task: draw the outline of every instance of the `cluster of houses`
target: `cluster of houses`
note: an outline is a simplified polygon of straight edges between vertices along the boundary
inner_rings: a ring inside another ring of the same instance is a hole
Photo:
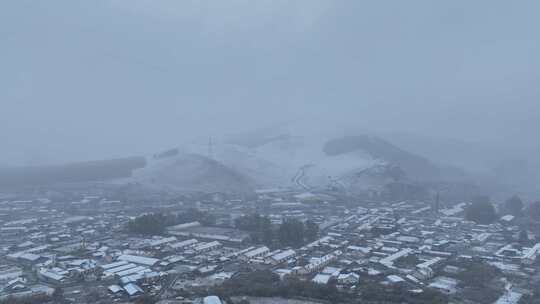
[[[319,238],[310,243],[294,248],[272,248],[268,245],[250,243],[248,232],[240,231],[233,226],[207,227],[196,221],[168,227],[164,236],[136,236],[128,234],[123,227],[134,214],[129,214],[123,204],[95,196],[84,197],[74,205],[83,206],[94,203],[108,210],[88,215],[74,215],[58,211],[59,207],[50,200],[14,201],[0,202],[0,213],[5,214],[0,223],[0,297],[30,295],[42,293],[50,294],[58,287],[83,290],[86,283],[100,287],[106,296],[128,301],[145,294],[166,298],[194,286],[216,285],[246,269],[268,269],[284,279],[292,276],[318,284],[334,284],[345,291],[354,291],[366,281],[376,282],[387,286],[399,285],[415,292],[422,292],[428,287],[449,295],[460,294],[460,274],[467,263],[486,263],[502,271],[501,282],[511,282],[513,278],[525,278],[537,274],[539,269],[540,243],[535,243],[535,236],[529,232],[527,244],[519,243],[518,235],[520,231],[511,216],[504,216],[496,223],[489,225],[478,225],[463,219],[466,202],[437,210],[422,202],[381,203],[369,205],[341,204],[335,201],[317,202],[318,208],[312,208],[314,195],[283,198],[276,194],[265,192],[260,194],[257,202],[219,202],[201,207],[207,211],[232,217],[260,210],[277,225],[287,218],[316,221],[320,229]],[[526,285],[515,283],[504,296],[517,300],[528,291]],[[204,302],[217,303],[215,298],[209,297]],[[221,220],[232,224],[234,218]]]

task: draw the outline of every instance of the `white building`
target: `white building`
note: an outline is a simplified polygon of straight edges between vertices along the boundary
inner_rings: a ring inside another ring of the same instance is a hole
[[[338,283],[340,284],[351,285],[356,284],[358,283],[360,278],[359,275],[358,275],[354,273],[350,273],[346,274],[340,274],[337,278]]]
[[[523,263],[527,264],[531,264],[534,263],[537,257],[540,253],[540,243],[537,243],[537,244],[528,250],[526,252],[523,257]]]
[[[275,264],[279,264],[284,262],[296,256],[296,252],[294,250],[290,249],[278,253],[270,257],[270,263]]]
[[[457,281],[455,279],[447,277],[437,277],[430,285],[429,283],[429,287],[437,289],[442,292],[448,294],[452,294],[456,292]]]
[[[315,283],[320,284],[328,284],[329,280],[331,279],[331,275],[325,274],[318,274],[311,280]]]
[[[208,296],[203,299],[203,304],[222,304],[222,303],[219,297],[215,296]]]
[[[247,252],[246,252],[241,256],[245,259],[248,260],[261,257],[264,256],[270,252],[269,248],[265,246],[257,248],[256,248]]]
[[[124,261],[137,264],[148,266],[152,266],[159,262],[159,259],[152,258],[139,256],[131,255],[122,255],[118,257],[119,262],[120,261]]]
[[[144,292],[138,285],[131,283],[129,283],[123,287],[127,294],[131,297],[140,295],[144,294]]]
[[[408,255],[412,252],[412,249],[410,249],[406,248],[384,258],[379,261],[379,263],[383,264],[384,266],[391,267],[393,266],[393,262],[398,259],[402,257],[404,257]]]
[[[198,253],[205,252],[217,249],[221,247],[222,245],[220,242],[216,241],[211,241],[213,242],[204,243],[200,244],[192,249]]]

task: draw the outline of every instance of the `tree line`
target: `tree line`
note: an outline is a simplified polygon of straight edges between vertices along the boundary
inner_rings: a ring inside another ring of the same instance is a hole
[[[303,222],[296,219],[286,219],[279,225],[272,225],[271,220],[267,217],[256,213],[249,215],[243,216],[235,220],[235,227],[241,230],[250,232],[250,238],[252,242],[266,245],[270,247],[280,246],[281,247],[291,247],[298,248],[305,244],[316,240],[319,235],[319,228],[317,224],[310,220]]]
[[[499,216],[506,215],[512,215],[519,218],[520,217],[528,216],[534,219],[540,220],[540,202],[535,202],[526,207],[520,196],[514,195],[508,199],[502,204],[499,207],[499,213],[496,212],[494,205],[488,196],[478,196],[473,199],[471,204],[466,207],[465,214],[466,219],[473,221],[480,224],[490,224],[497,220]]]
[[[287,276],[281,279],[274,273],[268,270],[259,270],[257,271],[240,273],[227,280],[221,285],[214,288],[210,293],[218,295],[223,299],[228,300],[234,296],[272,297],[295,298],[305,298],[319,300],[331,303],[358,304],[389,303],[402,303],[441,304],[448,303],[448,297],[440,293],[428,288],[421,294],[415,294],[411,292],[404,287],[394,286],[388,286],[368,281],[362,282],[357,289],[346,291],[338,289],[334,280],[327,284],[320,284],[307,280],[302,280],[295,277]]]
[[[166,227],[190,222],[197,221],[204,225],[214,225],[216,220],[212,214],[192,208],[180,213],[171,213],[167,214],[163,213],[151,213],[142,215],[131,220],[127,224],[127,228],[128,232],[132,233],[148,235],[159,235],[164,234]]]

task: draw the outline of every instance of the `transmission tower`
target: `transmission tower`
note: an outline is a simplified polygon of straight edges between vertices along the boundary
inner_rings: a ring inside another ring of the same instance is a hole
[[[213,146],[212,137],[209,137],[208,146],[208,158],[213,159],[214,159],[213,154]]]

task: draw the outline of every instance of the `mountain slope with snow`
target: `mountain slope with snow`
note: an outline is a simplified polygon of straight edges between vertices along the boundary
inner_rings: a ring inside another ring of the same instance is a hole
[[[251,181],[244,175],[214,160],[204,156],[196,154],[179,154],[161,158],[149,158],[145,167],[134,171],[132,177],[128,178],[129,182],[133,182],[155,187],[164,187],[180,191],[221,192],[249,192],[253,190]]]
[[[445,169],[420,156],[403,150],[380,138],[369,136],[326,137],[316,134],[301,136],[286,133],[247,137],[239,141],[217,141],[192,143],[139,159],[134,166],[125,168],[118,174],[104,174],[102,166],[111,162],[90,163],[86,169],[90,175],[79,181],[109,181],[115,183],[135,183],[154,188],[186,191],[244,193],[260,188],[288,188],[305,190],[330,189],[341,189],[347,191],[379,191],[387,185],[394,183],[412,183],[426,181],[441,181],[460,177],[460,172]],[[5,175],[4,180],[10,180],[18,175],[10,174]],[[28,176],[23,174],[20,178],[28,179]],[[99,174],[93,174],[99,168]]]
[[[277,136],[266,142],[261,142],[257,145],[243,145],[231,143],[219,143],[214,145],[213,150],[215,160],[230,168],[247,176],[259,187],[325,187],[332,183],[332,180],[353,169],[365,169],[381,163],[383,161],[374,159],[368,155],[359,151],[337,155],[327,155],[322,148],[325,141],[298,136]],[[198,146],[184,147],[184,149],[196,153],[203,153],[205,145]]]
[[[403,150],[380,138],[366,135],[341,137],[327,139],[315,136],[295,136],[284,134],[250,141],[246,144],[230,143],[219,143],[214,146],[215,159],[223,164],[248,176],[257,184],[261,186],[297,187],[302,188],[320,188],[332,186],[338,186],[344,188],[357,188],[368,185],[379,185],[391,182],[408,180],[412,182],[419,181],[457,180],[462,178],[466,175],[460,170],[438,166],[424,157]]]

